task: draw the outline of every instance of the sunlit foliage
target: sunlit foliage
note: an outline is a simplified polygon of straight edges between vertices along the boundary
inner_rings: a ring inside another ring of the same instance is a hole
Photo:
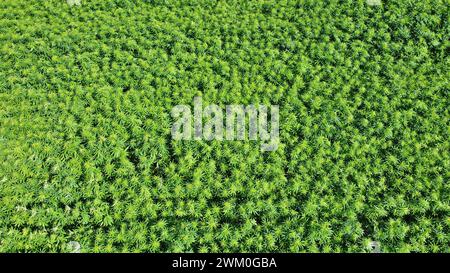
[[[139,0],[82,0],[80,5],[69,6],[66,1],[2,0],[0,4],[0,252],[68,252],[70,244],[79,246],[82,252],[365,252],[370,241],[379,241],[382,252],[449,252],[450,240],[450,115],[449,0],[413,0],[383,1],[381,6],[368,6],[364,0],[280,0],[249,1],[237,0]],[[171,138],[171,108],[180,104],[190,105],[195,96],[202,96],[204,104],[253,104],[280,105],[280,144],[275,152],[261,152],[258,141],[176,141]]]

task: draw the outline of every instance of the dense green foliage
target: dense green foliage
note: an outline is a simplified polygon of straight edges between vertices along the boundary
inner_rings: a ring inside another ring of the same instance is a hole
[[[450,83],[449,0],[414,0],[383,1],[382,6],[368,6],[365,1],[273,0],[255,1],[83,0],[82,5],[69,7],[65,1],[1,0],[0,5],[0,252],[72,251],[66,247],[70,241],[80,242],[82,252],[182,252],[258,252],[365,252],[369,241],[379,241],[383,252],[450,252]],[[191,103],[200,94],[205,104],[279,104],[281,146],[274,152],[261,152],[258,141],[174,141],[170,136],[172,106]]]

